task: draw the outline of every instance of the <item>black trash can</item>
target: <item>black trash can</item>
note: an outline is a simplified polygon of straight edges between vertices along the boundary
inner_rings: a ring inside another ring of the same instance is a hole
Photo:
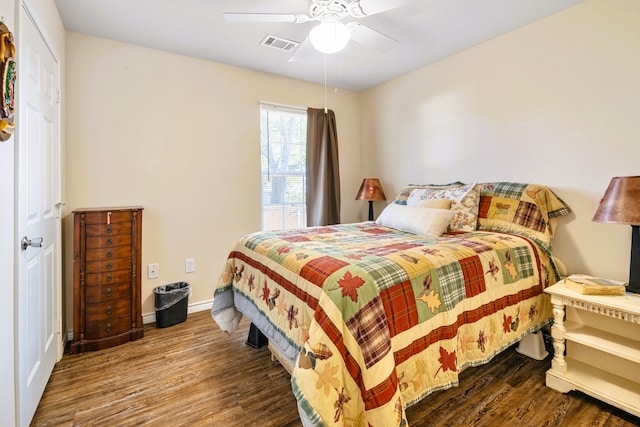
[[[178,282],[172,284],[161,286],[154,288],[156,315],[156,325],[161,328],[171,326],[185,321],[187,316],[188,296],[190,292],[190,285],[185,282]]]

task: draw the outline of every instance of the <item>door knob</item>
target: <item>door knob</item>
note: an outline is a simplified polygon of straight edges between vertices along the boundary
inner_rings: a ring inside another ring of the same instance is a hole
[[[41,237],[34,238],[29,240],[26,236],[22,238],[21,242],[22,250],[26,250],[28,246],[35,247],[42,247],[43,241],[44,239]]]

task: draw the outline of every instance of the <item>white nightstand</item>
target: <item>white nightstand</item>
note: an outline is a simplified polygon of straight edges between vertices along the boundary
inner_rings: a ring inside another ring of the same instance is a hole
[[[640,294],[627,293],[623,296],[606,296],[582,295],[565,287],[561,282],[544,290],[550,294],[553,306],[554,322],[550,332],[553,338],[554,355],[551,368],[546,375],[546,386],[564,393],[574,390],[578,390],[640,417]]]

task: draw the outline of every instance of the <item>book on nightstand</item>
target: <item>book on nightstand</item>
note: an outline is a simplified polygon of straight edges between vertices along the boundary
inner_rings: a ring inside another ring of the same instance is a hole
[[[584,274],[574,274],[564,278],[564,285],[568,288],[585,295],[624,295],[626,290],[627,283],[619,281],[592,276]]]

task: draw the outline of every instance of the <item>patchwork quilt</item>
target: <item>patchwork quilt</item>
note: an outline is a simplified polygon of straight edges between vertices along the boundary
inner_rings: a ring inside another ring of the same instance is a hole
[[[547,248],[524,235],[487,231],[453,232],[437,237],[416,235],[366,222],[360,223],[251,234],[239,241],[230,254],[216,287],[212,315],[221,328],[229,333],[234,331],[242,315],[250,319],[295,362],[291,382],[304,425],[331,426],[408,426],[404,409],[435,391],[458,385],[458,375],[464,368],[485,363],[498,353],[549,322],[552,317],[552,309],[544,288],[554,283],[557,277]]]

